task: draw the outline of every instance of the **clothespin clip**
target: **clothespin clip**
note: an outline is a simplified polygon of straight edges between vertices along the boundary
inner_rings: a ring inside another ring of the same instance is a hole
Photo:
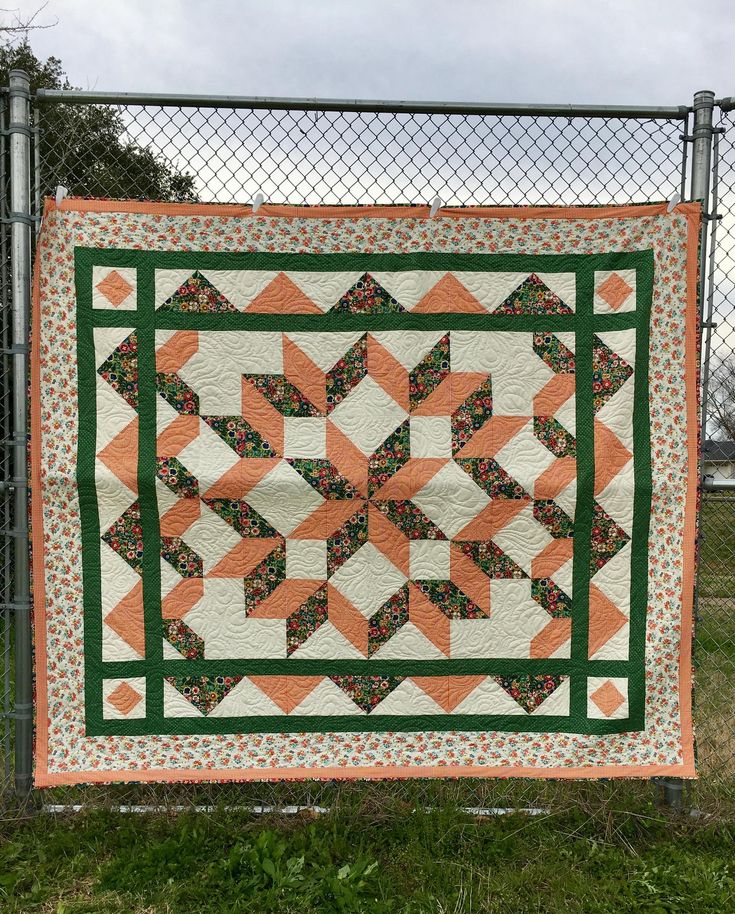
[[[252,211],[253,215],[257,214],[257,213],[264,201],[264,195],[260,192],[258,192],[253,199],[252,204]]]
[[[443,204],[443,202],[439,196],[436,196],[432,201],[430,209],[429,218],[434,218],[440,208]]]
[[[68,195],[68,188],[59,184],[56,189],[55,198],[55,202],[58,209],[61,203]]]
[[[675,192],[669,201],[667,207],[667,213],[672,213],[676,207],[681,201],[681,197],[679,192]]]

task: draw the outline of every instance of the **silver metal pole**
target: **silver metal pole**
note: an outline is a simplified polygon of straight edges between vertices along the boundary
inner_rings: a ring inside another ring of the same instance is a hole
[[[33,215],[35,219],[35,231],[37,235],[40,230],[42,209],[41,202],[41,162],[40,151],[41,139],[40,116],[40,111],[37,107],[34,113],[33,148],[33,159],[34,163],[33,176]]]
[[[714,93],[708,89],[695,93],[693,108],[694,112],[693,143],[691,171],[691,199],[702,201],[703,215],[708,216],[713,127]],[[701,235],[701,264],[706,263],[707,219],[702,220]],[[704,305],[706,280],[704,270],[700,270],[700,310]]]
[[[12,410],[13,414],[12,447],[14,524],[11,533],[14,545],[13,582],[13,602],[15,614],[15,788],[19,797],[26,797],[32,788],[32,655],[29,566],[27,438],[28,428],[28,352],[31,285],[30,133],[30,83],[28,74],[19,70],[11,70],[9,85],[10,116],[8,125],[10,148],[11,211],[8,215],[11,225],[12,343],[13,389]]]
[[[713,147],[711,203],[709,249],[709,263],[706,280],[706,298],[702,298],[702,312],[704,316],[702,323],[704,341],[702,362],[701,425],[703,441],[707,441],[709,383],[711,368],[711,346],[714,310],[714,293],[719,195],[718,197],[719,133],[715,132]],[[704,279],[704,253],[701,266],[702,279]],[[702,465],[702,475],[704,470]]]
[[[502,115],[565,117],[583,117],[685,120],[689,110],[686,106],[636,106],[539,104],[481,103],[460,103],[454,102],[270,97],[210,96],[171,94],[121,93],[78,90],[39,89],[36,97],[41,102],[138,106],[150,105],[175,107],[268,109],[275,110],[351,111],[402,113]]]
[[[693,145],[691,161],[691,178],[690,199],[701,201],[703,216],[700,235],[700,275],[699,296],[700,318],[704,315],[707,279],[704,266],[707,262],[707,251],[710,192],[710,177],[712,156],[714,93],[708,89],[695,93],[693,105],[694,123],[692,134]],[[684,782],[678,778],[666,778],[660,780],[663,803],[674,811],[682,811],[684,807]],[[694,598],[698,608],[699,580]],[[700,473],[704,470],[701,463]],[[696,608],[695,617],[699,614]]]

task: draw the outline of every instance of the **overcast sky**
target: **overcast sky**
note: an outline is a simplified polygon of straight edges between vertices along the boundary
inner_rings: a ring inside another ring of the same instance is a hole
[[[73,83],[84,88],[132,91],[482,101],[658,104],[687,104],[696,89],[713,88],[719,96],[735,94],[735,3],[731,0],[50,0],[38,22],[59,24],[31,36],[37,54],[60,56]],[[17,10],[24,19],[38,8],[40,0],[21,0]]]

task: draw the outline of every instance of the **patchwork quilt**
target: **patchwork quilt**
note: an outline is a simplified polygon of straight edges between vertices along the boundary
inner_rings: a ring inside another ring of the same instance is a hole
[[[90,781],[449,776],[569,777],[694,775],[690,669],[697,459],[696,301],[698,212],[696,205],[558,209],[445,209],[432,219],[425,208],[260,208],[68,200],[47,206],[37,256],[33,334],[33,551],[37,689],[36,784],[47,785]]]

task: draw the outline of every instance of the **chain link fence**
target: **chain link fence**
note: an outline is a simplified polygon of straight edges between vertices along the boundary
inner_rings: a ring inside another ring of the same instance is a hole
[[[632,204],[690,195],[692,109],[600,110],[420,105],[317,102],[146,99],[88,93],[40,93],[34,102],[32,199],[39,217],[43,198],[62,185],[76,196],[248,203],[259,193],[271,204],[425,204],[438,195],[445,205],[517,205]],[[453,782],[307,783],[203,785],[126,785],[56,789],[43,793],[44,804],[151,806],[172,809],[194,805],[323,806],[354,800],[367,805],[452,803],[471,808],[598,806],[615,802],[641,807],[663,786],[644,781],[566,782],[461,780]],[[697,714],[701,779],[694,801],[707,808],[735,806],[735,723],[730,716],[735,694],[735,499],[720,491],[704,497],[699,609]],[[717,135],[721,221],[708,222],[712,256],[712,307],[717,325],[712,335],[710,400],[720,402],[731,377],[726,361],[735,354],[732,302],[735,289],[735,130],[726,113],[718,125],[728,131]],[[2,733],[6,782],[11,774],[12,665],[9,610],[2,617],[4,729]],[[0,242],[2,300],[0,331],[6,351],[10,306],[7,224],[3,221]],[[5,355],[0,383],[0,422],[8,423],[8,359]],[[0,145],[0,195],[7,215],[6,155]],[[2,587],[9,587],[9,546],[0,544]],[[10,529],[9,507],[0,501],[3,527]],[[0,477],[9,478],[8,466],[1,466]],[[733,424],[735,429],[735,383],[733,379]]]

